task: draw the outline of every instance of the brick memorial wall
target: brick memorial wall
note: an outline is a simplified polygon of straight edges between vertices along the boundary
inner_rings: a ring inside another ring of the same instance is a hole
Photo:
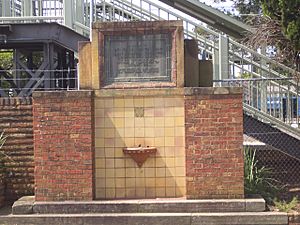
[[[34,139],[35,163],[35,199],[38,201],[78,200],[93,200],[93,161],[94,157],[93,152],[94,147],[93,138],[93,101],[92,92],[88,91],[67,91],[63,92],[37,92],[33,94]]]
[[[5,180],[5,196],[8,201],[17,199],[25,195],[33,195],[34,177],[33,149],[32,106],[32,102],[31,98],[0,98],[0,133],[3,132],[8,136],[5,144],[2,149],[8,157],[5,157],[5,176],[1,178]],[[0,192],[3,192],[3,188],[0,187]]]
[[[243,153],[242,149],[243,143],[243,122],[242,99],[242,90],[237,88],[192,88],[186,91],[185,102],[186,150],[187,198],[198,198],[202,199],[209,198],[244,198],[244,183],[243,178],[244,174]]]

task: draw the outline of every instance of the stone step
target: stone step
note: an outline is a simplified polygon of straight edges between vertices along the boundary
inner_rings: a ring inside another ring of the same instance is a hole
[[[200,200],[172,199],[161,199],[125,200],[103,201],[82,201],[46,202],[34,202],[34,197],[24,197],[15,202],[12,208],[12,214],[26,214],[30,213],[37,214],[66,214],[89,213],[177,213],[222,212],[260,212],[265,211],[265,202],[262,198],[254,199],[234,199]]]
[[[81,214],[43,214],[21,215],[14,215],[0,216],[0,224],[12,225],[10,224],[19,225],[34,224],[61,225],[70,224],[75,225],[79,224],[92,225],[96,224],[99,225],[174,225],[227,225],[283,225],[288,225],[287,213],[269,212],[235,212],[233,213],[113,213],[101,214],[97,213]]]

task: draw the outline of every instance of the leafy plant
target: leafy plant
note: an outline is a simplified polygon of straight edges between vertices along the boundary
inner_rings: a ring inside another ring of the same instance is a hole
[[[244,168],[245,190],[246,194],[258,194],[262,196],[266,201],[267,203],[271,203],[276,195],[282,188],[279,184],[279,182],[272,178],[271,177],[271,169],[264,167],[265,166],[259,167],[258,165],[258,161],[256,158],[256,150],[253,150],[249,148],[245,148],[244,151],[245,163]]]
[[[4,158],[9,157],[1,150],[6,140],[7,136],[4,135],[4,133],[3,131],[0,135],[0,169],[4,167],[3,164]]]
[[[280,211],[285,212],[289,212],[296,209],[298,204],[299,204],[298,198],[297,197],[293,197],[293,199],[289,202],[284,201],[286,200],[281,201],[277,199],[274,200],[275,207]]]

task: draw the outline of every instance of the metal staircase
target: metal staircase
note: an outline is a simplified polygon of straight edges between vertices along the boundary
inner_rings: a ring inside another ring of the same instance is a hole
[[[185,37],[197,39],[199,48],[199,56],[201,59],[212,60],[214,67],[214,78],[216,86],[242,86],[244,89],[244,112],[263,122],[268,123],[293,136],[300,139],[300,104],[299,85],[293,78],[294,70],[273,60],[266,55],[251,49],[239,43],[234,39],[228,36],[222,32],[212,28],[200,20],[201,16],[185,6],[180,10],[173,8],[173,6],[186,2],[181,0],[163,0],[166,4],[156,0],[0,0],[0,10],[1,14],[0,23],[25,23],[48,22],[57,22],[69,27],[83,35],[88,36],[90,31],[90,24],[95,21],[120,21],[143,20],[182,20],[184,25],[185,33]],[[195,0],[187,0],[190,7],[201,7],[200,3]],[[205,21],[213,27],[214,22]],[[205,10],[209,10],[208,5]]]

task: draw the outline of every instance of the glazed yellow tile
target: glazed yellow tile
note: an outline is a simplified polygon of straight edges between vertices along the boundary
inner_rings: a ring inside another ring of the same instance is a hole
[[[123,128],[117,127],[115,129],[115,138],[124,138],[125,136],[125,128],[121,127]]]
[[[113,108],[114,104],[113,99],[107,98],[104,100],[104,108]]]
[[[121,158],[123,159],[120,159],[116,158],[115,161],[115,168],[125,168],[125,159]]]
[[[136,184],[136,178],[127,178],[126,176],[125,184],[126,188],[134,188]]]
[[[119,188],[124,188],[125,186],[125,178],[116,178],[115,181],[116,186],[117,190]]]
[[[142,127],[136,127],[134,130],[134,134],[136,138],[144,138],[145,136],[145,129]]]
[[[184,137],[185,133],[185,127],[181,126],[176,126],[175,129],[175,135],[176,137],[180,136]]]
[[[154,128],[154,117],[146,117],[145,120],[145,127]]]
[[[113,117],[118,118],[124,118],[125,116],[125,109],[123,108],[115,108],[113,112]]]
[[[98,168],[105,168],[105,159],[103,158],[96,158],[95,163],[96,170]]]
[[[165,142],[163,141],[165,141],[164,137],[155,137],[155,145],[156,147],[165,146]]]
[[[156,157],[155,160],[155,164],[157,168],[160,167],[164,167],[165,169],[166,166],[165,157]]]
[[[152,188],[148,188],[147,186],[146,191],[146,197],[148,198],[152,198],[156,197],[156,192],[154,187]]]
[[[166,177],[166,168],[155,168],[156,177]]]
[[[164,127],[155,127],[154,129],[155,137],[164,137],[165,135],[165,131]]]
[[[134,141],[135,145],[133,146],[145,146],[145,138],[143,137],[138,137],[134,138]]]
[[[165,149],[165,156],[168,157],[174,157],[175,155],[175,147],[165,147],[164,151]]]
[[[165,145],[166,147],[170,147],[175,146],[175,138],[173,137],[165,137]]]
[[[117,108],[124,108],[125,106],[125,100],[122,98],[114,98],[114,107]]]
[[[134,127],[134,120],[136,119],[132,118],[125,118],[124,122],[125,124],[125,128]]]
[[[143,107],[144,105],[144,100],[145,99],[141,98],[137,97],[139,98],[134,98],[134,107]]]
[[[166,193],[166,189],[162,187],[156,187],[156,197],[165,197]]]
[[[134,138],[134,133],[135,129],[132,127],[124,129],[127,131],[124,131],[124,135],[125,139],[128,138]]]
[[[122,158],[124,157],[123,148],[124,147],[118,147],[114,148],[114,156],[117,158]],[[121,159],[123,160],[125,159]]]
[[[105,148],[105,157],[108,158],[113,158],[115,153],[114,148]]]
[[[125,178],[126,177],[125,173],[125,169],[123,168],[115,168],[115,177],[118,178]]]
[[[125,123],[123,122],[125,122],[124,118],[114,118],[114,123],[116,127],[124,127]]]
[[[105,182],[105,178],[97,178],[96,181],[96,187],[99,188],[104,188],[106,184]]]
[[[164,107],[165,103],[165,102],[164,98],[154,98],[154,103],[155,107]]]
[[[155,168],[146,168],[144,169],[145,171],[145,175],[147,179],[150,179],[151,177],[154,178],[155,176]]]
[[[175,123],[175,118],[173,117],[165,117],[164,119],[165,125],[164,123],[165,127],[174,127]]]
[[[94,102],[95,104],[95,109],[99,109],[104,108],[104,100],[102,99],[96,98]]]
[[[136,178],[136,187],[145,187],[145,178]]]
[[[114,123],[112,119],[113,118],[108,118],[108,117],[104,119],[104,124],[105,128],[113,128],[114,127]]]
[[[124,101],[125,108],[126,106],[127,108],[130,107],[134,107],[134,103],[133,98],[125,98]]]
[[[145,118],[137,117],[135,118],[134,119],[134,127],[144,127],[145,120],[143,119]]]
[[[154,128],[152,127],[149,127],[145,128],[145,137],[146,137],[150,138],[155,136]]]
[[[115,136],[115,129],[113,128],[105,128],[104,131],[104,137],[107,138],[114,138]]]
[[[97,147],[95,149],[95,157],[97,158],[101,158],[105,157],[105,149],[102,147],[103,148],[99,147],[101,148]]]
[[[165,110],[165,117],[173,117],[174,115],[174,108],[172,107],[166,107]]]
[[[125,198],[126,196],[126,189],[124,188],[116,188],[116,198]]]
[[[174,177],[166,177],[166,187],[175,187],[176,186],[176,182]]]
[[[183,157],[175,157],[175,166],[177,167],[181,167],[185,165],[185,158]]]
[[[155,127],[164,127],[164,117],[155,117],[154,119],[154,123]]]
[[[146,138],[144,139],[145,143],[144,141],[146,147],[147,146],[155,147],[155,142],[154,138],[148,138],[146,134]]]
[[[143,168],[135,168],[135,173],[137,178],[144,178],[145,176],[145,169]]]
[[[146,189],[144,188],[137,188],[136,191],[136,197],[138,198],[142,198],[146,197]]]
[[[126,137],[125,139],[124,137],[125,146],[128,147],[133,147],[135,144],[135,139],[133,138]]]
[[[176,188],[174,187],[166,187],[166,197],[176,197]]]
[[[186,185],[186,177],[176,177],[176,185],[180,187],[182,187]]]
[[[174,167],[175,165],[175,161],[174,157],[166,157],[165,159],[166,167]]]
[[[175,135],[175,131],[174,127],[165,127],[164,129],[165,133],[164,131],[166,137],[174,137]]]
[[[107,147],[114,147],[114,138],[105,138],[104,141],[104,146]]]
[[[149,177],[145,178],[145,186],[148,187],[155,187],[155,182],[156,184],[155,179],[157,178],[147,178]]]
[[[115,198],[116,195],[115,190],[114,188],[107,188],[105,192],[106,192],[106,197],[107,199],[111,199]]]
[[[95,120],[95,128],[104,128],[105,126],[105,119],[102,117],[96,117]]]
[[[95,109],[95,117],[104,117],[104,109],[103,108],[101,109]]]
[[[115,176],[115,169],[105,169],[105,174],[106,178],[114,178]]]
[[[99,148],[104,147],[104,138],[95,138],[95,146],[96,148],[101,147]]]
[[[96,176],[97,180],[99,178],[105,178],[105,169],[96,169]]]
[[[106,187],[109,188],[115,188],[115,178],[107,178],[105,179],[106,185]]]
[[[174,107],[174,116],[178,116],[176,117],[181,116],[183,117],[184,115],[184,107]]]
[[[135,168],[126,168],[125,175],[126,173],[126,177],[136,177],[135,172]]]
[[[177,176],[181,177],[186,176],[185,167],[175,167],[176,173],[176,177],[179,177]]]
[[[154,98],[144,98],[144,107],[154,107]]]
[[[154,117],[154,108],[145,108],[144,111],[144,117]]]
[[[124,117],[127,118],[134,118],[134,108],[125,108],[124,111]]]
[[[115,167],[114,163],[114,159],[112,158],[106,158],[105,160],[105,164],[106,168],[114,168]]]
[[[182,116],[178,117],[175,117],[175,126],[184,126],[184,117]]]

